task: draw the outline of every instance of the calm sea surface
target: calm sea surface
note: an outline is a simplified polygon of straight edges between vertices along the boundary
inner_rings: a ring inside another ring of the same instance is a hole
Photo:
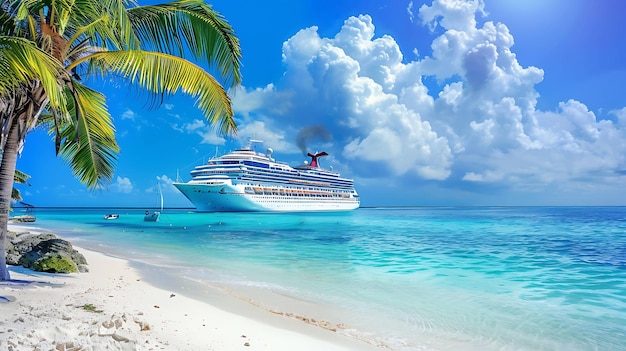
[[[80,246],[129,258],[199,284],[231,287],[235,291],[268,293],[300,305],[270,300],[259,302],[270,309],[300,314],[299,305],[317,306],[315,318],[345,325],[341,332],[360,336],[398,350],[626,350],[626,207],[420,207],[416,208],[363,208],[350,213],[313,214],[194,213],[188,210],[165,210],[158,223],[143,222],[143,209],[37,209],[35,226],[50,229]],[[105,213],[120,213],[119,220],[103,220]]]

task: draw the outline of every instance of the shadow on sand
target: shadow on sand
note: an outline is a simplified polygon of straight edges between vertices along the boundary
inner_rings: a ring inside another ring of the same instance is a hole
[[[17,266],[8,267],[11,272],[17,272],[28,275],[33,277],[33,280],[16,279],[12,279],[5,281],[0,281],[0,294],[4,288],[17,289],[23,289],[41,287],[48,287],[59,288],[64,286],[64,284],[58,283],[51,283],[51,282],[38,279],[45,279],[45,276],[52,274],[50,273],[37,272],[26,268]],[[15,296],[5,295],[0,295],[0,304],[12,302],[16,300]]]

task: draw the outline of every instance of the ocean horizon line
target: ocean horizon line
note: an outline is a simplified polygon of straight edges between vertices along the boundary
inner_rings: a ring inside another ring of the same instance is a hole
[[[626,205],[371,205],[369,206],[361,206],[356,209],[396,209],[435,208],[454,208],[458,209],[465,208],[615,208],[626,207]],[[12,206],[13,210],[20,209],[31,209],[35,208],[42,209],[116,209],[134,210],[159,209],[159,207],[153,206],[73,206]],[[196,207],[164,207],[163,210],[196,210]],[[282,213],[280,212],[270,212],[273,213]]]

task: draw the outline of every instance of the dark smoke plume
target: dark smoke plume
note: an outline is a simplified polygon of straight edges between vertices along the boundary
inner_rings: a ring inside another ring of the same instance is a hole
[[[313,139],[319,139],[325,142],[331,141],[332,136],[326,128],[321,125],[316,125],[303,128],[298,133],[296,137],[296,143],[305,156],[309,150],[307,150],[307,143]]]

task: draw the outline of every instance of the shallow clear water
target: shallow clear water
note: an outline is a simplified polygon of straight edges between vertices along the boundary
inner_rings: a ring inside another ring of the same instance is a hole
[[[396,350],[622,350],[626,345],[626,207],[438,207],[434,208],[366,208],[347,213],[313,214],[196,213],[185,210],[165,210],[158,223],[143,222],[143,211],[130,209],[37,209],[35,226],[53,229],[79,246],[98,249],[159,266],[203,284],[234,286],[269,291],[285,298],[320,307],[315,317],[349,326],[343,332],[357,334]],[[120,213],[120,219],[105,221],[103,215],[109,212]],[[286,308],[284,302],[271,309]]]

